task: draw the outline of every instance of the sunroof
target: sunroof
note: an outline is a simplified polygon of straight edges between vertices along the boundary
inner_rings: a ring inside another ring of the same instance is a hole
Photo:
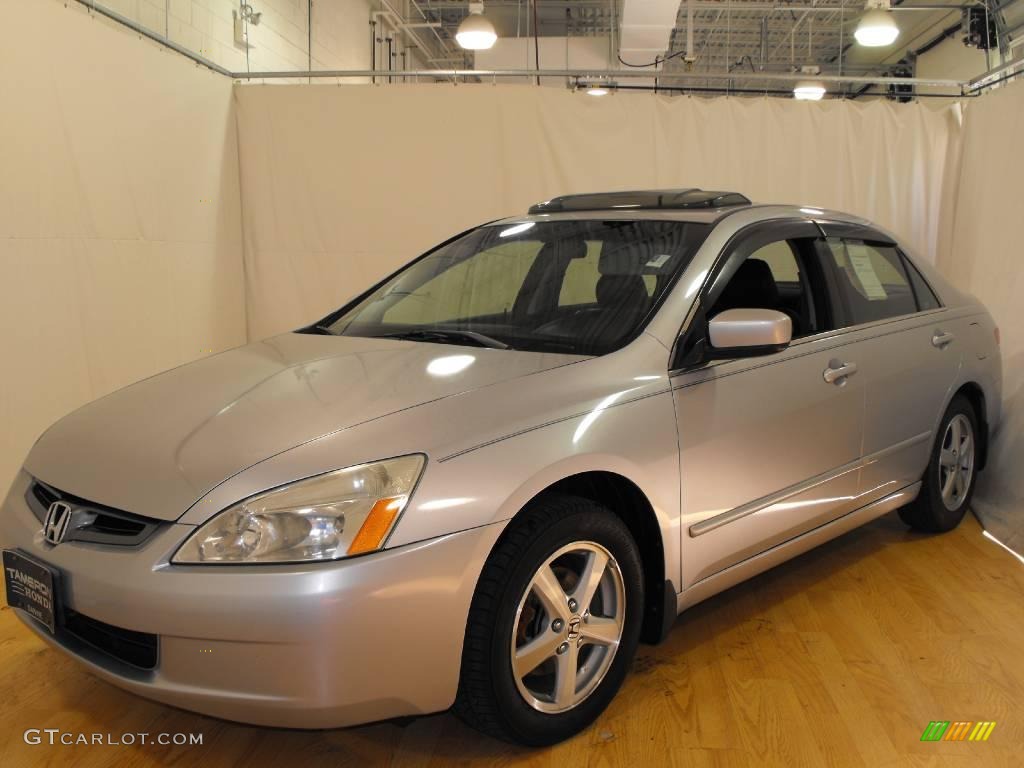
[[[621,191],[560,196],[531,206],[529,210],[530,214],[574,211],[648,209],[705,209],[749,205],[751,201],[741,193],[721,191],[707,191],[695,188],[688,189]]]

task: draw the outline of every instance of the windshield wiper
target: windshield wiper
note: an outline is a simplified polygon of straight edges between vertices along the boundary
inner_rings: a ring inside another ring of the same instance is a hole
[[[484,334],[473,331],[449,329],[415,329],[395,333],[383,334],[379,338],[393,338],[397,339],[431,341],[442,343],[456,343],[468,341],[477,346],[498,349],[512,349],[509,345]]]

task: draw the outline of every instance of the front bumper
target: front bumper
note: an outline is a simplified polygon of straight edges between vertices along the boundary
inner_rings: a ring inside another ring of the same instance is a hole
[[[466,619],[478,575],[504,524],[491,525],[336,563],[270,566],[172,566],[168,559],[194,527],[170,523],[137,548],[69,542],[54,547],[43,541],[40,524],[23,498],[31,478],[20,472],[0,511],[0,546],[21,551],[62,571],[62,606],[111,626],[158,636],[158,663],[153,671],[134,668],[67,635],[54,636],[19,610],[19,618],[50,644],[74,656],[104,680],[148,698],[222,718],[258,724],[302,728],[327,728],[444,710],[453,703],[457,687]]]

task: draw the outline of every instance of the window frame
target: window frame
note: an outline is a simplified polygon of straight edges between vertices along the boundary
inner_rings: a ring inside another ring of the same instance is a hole
[[[777,241],[807,240],[822,241],[822,232],[817,222],[801,217],[788,217],[755,222],[742,228],[731,236],[717,256],[677,336],[671,352],[669,369],[672,375],[697,368],[709,362],[706,355],[708,311],[715,306],[716,301],[743,261],[762,247]],[[835,321],[831,295],[826,288],[827,311],[831,320]],[[802,337],[792,344],[797,344],[835,330],[829,330]],[[823,275],[826,287],[829,283],[827,273]]]
[[[945,305],[940,297],[923,273],[903,249],[897,247],[897,252],[902,262],[915,298],[915,302],[919,312],[928,312],[940,309],[945,308]],[[915,274],[927,289],[936,303],[936,307],[923,308],[913,277]]]

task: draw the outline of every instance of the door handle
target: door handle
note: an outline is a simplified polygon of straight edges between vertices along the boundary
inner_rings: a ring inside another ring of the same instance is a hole
[[[838,361],[831,361],[828,368],[823,372],[824,381],[831,384],[835,384],[842,385],[847,377],[857,372],[858,368],[855,363],[841,363]]]
[[[931,341],[932,345],[937,348],[942,348],[954,340],[955,336],[951,333],[939,330],[937,330],[933,335]]]

